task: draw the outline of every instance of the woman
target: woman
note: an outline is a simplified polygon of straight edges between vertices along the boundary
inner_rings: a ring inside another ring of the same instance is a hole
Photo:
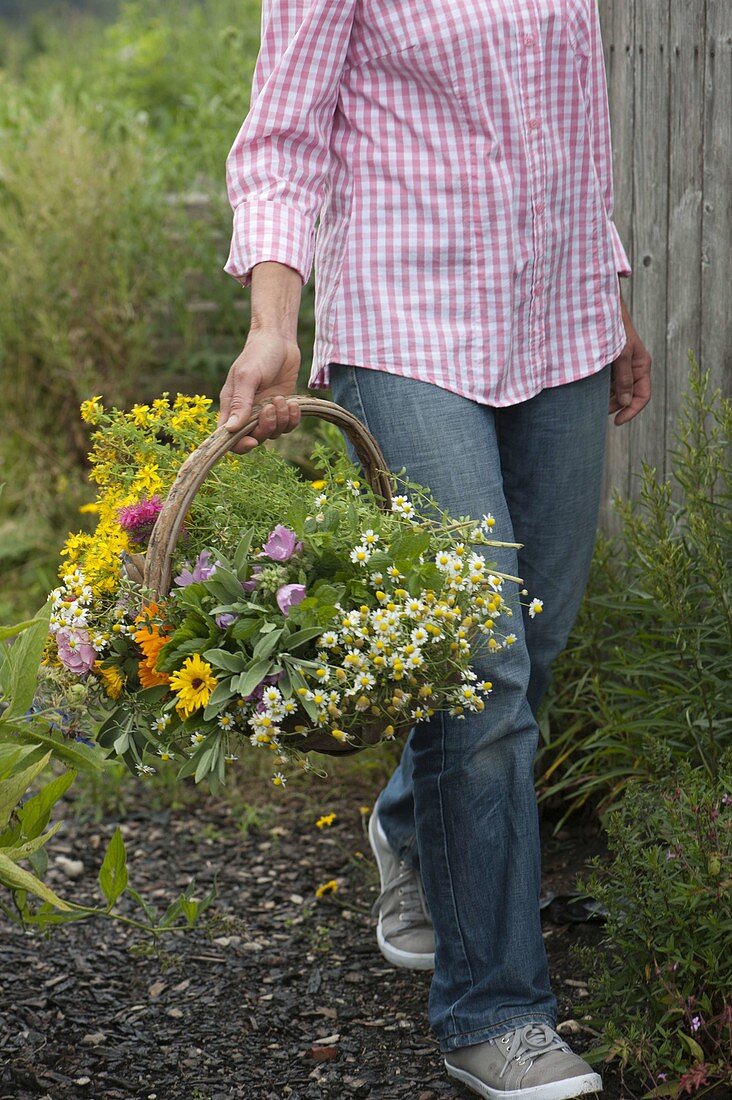
[[[529,592],[544,599],[544,613],[532,616],[514,599],[514,644],[480,673],[495,683],[487,711],[460,721],[442,714],[414,726],[396,771],[371,814],[370,837],[381,875],[377,936],[380,949],[396,965],[435,969],[428,1010],[449,1073],[483,1097],[558,1100],[598,1091],[601,1079],[559,1038],[539,919],[540,855],[532,766],[538,735],[535,714],[549,681],[551,662],[564,647],[587,581],[596,528],[608,409],[619,426],[636,416],[650,398],[650,360],[621,301],[618,278],[631,272],[613,222],[608,108],[596,0],[265,0],[251,108],[226,162],[235,229],[226,270],[252,291],[252,321],[245,348],[233,365],[221,394],[221,419],[233,432],[244,424],[254,402],[265,402],[256,429],[239,449],[296,427],[299,411],[286,397],[294,393],[300,359],[295,336],[302,284],[310,277],[318,215],[315,350],[310,386],[331,388],[334,399],[364,420],[381,444],[389,466],[428,486],[452,514],[494,515],[496,538],[523,543],[523,550],[495,552],[499,569],[523,577]]]

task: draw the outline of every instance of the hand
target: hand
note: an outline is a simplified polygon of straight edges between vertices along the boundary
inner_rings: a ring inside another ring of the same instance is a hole
[[[231,366],[227,379],[221,391],[218,424],[224,424],[233,433],[243,427],[249,418],[254,404],[263,404],[256,428],[232,449],[237,453],[246,453],[266,438],[274,438],[295,428],[300,420],[300,408],[294,401],[287,401],[287,396],[295,394],[300,361],[300,353],[297,344],[274,332],[251,329],[244,349]]]
[[[618,358],[613,362],[611,370],[612,377],[608,414],[617,413],[614,420],[614,425],[619,426],[633,419],[645,406],[651,398],[651,357],[641,340],[633,324],[626,306],[621,298],[622,315],[627,338],[626,345]]]

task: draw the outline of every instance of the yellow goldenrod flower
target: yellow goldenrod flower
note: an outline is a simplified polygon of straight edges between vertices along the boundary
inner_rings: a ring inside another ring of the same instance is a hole
[[[101,403],[101,395],[97,395],[83,402],[80,407],[81,417],[84,422],[93,425],[97,424],[105,411]]]
[[[316,889],[315,894],[316,898],[321,899],[327,894],[336,893],[338,889],[338,884],[336,880],[332,879],[322,884]]]
[[[311,486],[314,490],[318,491],[323,489],[326,485],[326,481],[323,479],[318,479],[311,482]]]
[[[335,812],[331,812],[321,816],[316,822],[316,827],[322,830],[325,827],[331,826],[337,816]]]

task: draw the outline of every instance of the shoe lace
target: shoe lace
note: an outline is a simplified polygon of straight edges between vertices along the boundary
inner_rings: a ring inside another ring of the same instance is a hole
[[[545,1054],[552,1052],[564,1051],[569,1053],[570,1049],[554,1030],[547,1025],[541,1024],[529,1024],[504,1035],[499,1042],[505,1047],[504,1054],[506,1060],[500,1076],[504,1075],[510,1063],[515,1060],[522,1066],[530,1059],[535,1060]]]
[[[403,859],[399,861],[397,875],[389,881],[374,902],[371,909],[372,916],[377,916],[380,908],[384,901],[397,890],[399,895],[399,919],[407,927],[423,926],[430,923],[429,916],[419,874]]]

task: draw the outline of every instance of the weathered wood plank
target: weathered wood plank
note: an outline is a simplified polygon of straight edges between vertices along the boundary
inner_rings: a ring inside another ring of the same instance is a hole
[[[623,0],[622,3],[603,3],[600,8],[613,140],[614,204],[614,220],[633,264],[633,225],[634,97],[634,48],[635,0]],[[608,424],[608,435],[603,484],[600,524],[607,533],[615,533],[619,525],[611,505],[613,493],[616,489],[625,498],[629,491],[628,427],[615,427],[611,418]],[[633,279],[623,281],[623,293],[631,311]]]
[[[712,382],[728,395],[732,394],[732,122],[732,8],[729,0],[707,0],[707,39],[706,52],[703,192],[702,259],[702,301],[701,342],[702,366],[711,370]]]
[[[635,19],[636,37],[634,163],[634,262],[633,315],[635,325],[654,358],[653,397],[646,409],[628,425],[632,496],[637,491],[642,459],[664,474],[666,447],[665,399],[666,363],[666,312],[668,269],[669,82],[668,52],[670,0],[642,0],[636,4]]]
[[[673,443],[674,430],[688,381],[690,351],[699,356],[701,352],[702,276],[702,205],[706,0],[673,1],[671,5],[668,63],[670,75],[669,110],[669,180],[666,384],[665,414],[667,447],[666,476],[670,475],[671,457],[667,450]]]

